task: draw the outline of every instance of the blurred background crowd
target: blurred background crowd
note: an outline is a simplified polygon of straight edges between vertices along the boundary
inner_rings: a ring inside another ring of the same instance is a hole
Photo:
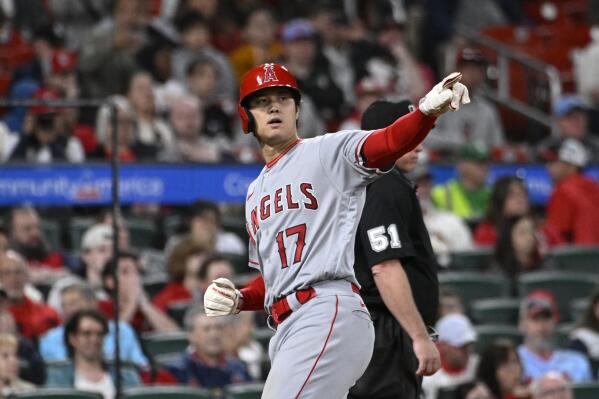
[[[425,141],[421,164],[412,175],[440,266],[441,302],[437,327],[443,370],[424,381],[426,399],[456,399],[573,398],[599,398],[599,212],[599,184],[584,172],[599,160],[599,5],[597,0],[73,0],[1,0],[0,5],[0,99],[113,99],[117,106],[119,158],[122,163],[246,164],[262,162],[254,138],[241,132],[236,109],[238,82],[247,69],[264,62],[282,62],[296,76],[302,95],[299,134],[307,138],[334,131],[358,129],[362,112],[377,98],[419,100],[447,71],[460,70],[473,102],[458,113],[443,116]],[[215,203],[199,199],[191,204],[133,204],[125,206],[116,222],[120,256],[112,257],[112,216],[108,209],[91,206],[52,207],[23,204],[3,208],[0,229],[0,397],[41,387],[91,389],[113,398],[115,339],[118,325],[124,387],[156,385],[203,387],[216,397],[258,393],[268,370],[267,342],[271,334],[264,314],[242,314],[226,318],[206,318],[201,305],[204,290],[214,278],[227,277],[242,285],[254,275],[247,265],[247,239],[242,205]],[[24,164],[107,162],[112,154],[110,108],[37,106],[0,108],[0,163]],[[491,165],[531,162],[545,166],[554,184],[547,204],[532,203],[522,176],[489,177]],[[438,164],[454,165],[457,177],[437,185],[429,167]],[[118,278],[120,320],[114,320],[115,274]]]

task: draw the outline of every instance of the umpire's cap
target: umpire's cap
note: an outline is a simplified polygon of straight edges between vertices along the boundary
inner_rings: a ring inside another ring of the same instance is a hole
[[[404,100],[397,102],[392,102],[384,100],[377,100],[370,105],[363,113],[361,121],[361,130],[372,130],[385,128],[393,123],[397,119],[411,112],[415,109],[412,103],[408,100]]]

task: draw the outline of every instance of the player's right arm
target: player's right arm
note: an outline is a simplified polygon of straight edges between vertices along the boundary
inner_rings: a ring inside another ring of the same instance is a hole
[[[462,74],[455,72],[449,75],[433,88],[420,102],[418,109],[405,115],[386,128],[374,131],[365,141],[360,153],[365,160],[365,167],[385,169],[394,164],[397,159],[413,149],[422,142],[433,126],[437,116],[449,111],[458,111],[460,104],[466,104],[470,102],[467,88],[459,82]]]
[[[430,339],[425,325],[418,311],[412,296],[412,291],[406,274],[399,259],[390,259],[375,265],[371,268],[375,283],[384,302],[388,309],[412,339],[414,352],[420,364],[415,374],[428,376],[433,374],[440,368],[440,357],[435,345]]]

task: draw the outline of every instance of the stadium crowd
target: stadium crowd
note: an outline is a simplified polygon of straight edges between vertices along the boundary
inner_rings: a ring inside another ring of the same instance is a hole
[[[242,133],[237,116],[237,84],[247,69],[264,62],[282,62],[297,78],[303,96],[298,131],[305,139],[333,131],[358,129],[362,112],[377,98],[419,100],[446,71],[459,70],[473,100],[461,112],[442,116],[426,141],[422,162],[413,174],[425,220],[440,265],[441,303],[436,327],[443,369],[424,380],[425,399],[446,398],[485,399],[572,398],[572,385],[599,380],[599,232],[599,183],[583,174],[587,165],[599,162],[599,31],[593,31],[584,47],[578,49],[565,94],[546,109],[552,119],[553,129],[529,134],[484,94],[493,81],[494,59],[458,35],[463,26],[480,30],[499,25],[533,28],[563,18],[588,25],[599,24],[599,1],[552,2],[505,0],[306,1],[296,0],[9,0],[0,2],[0,97],[11,99],[113,99],[117,107],[120,162],[215,163],[261,163],[255,140]],[[187,206],[140,204],[127,205],[117,221],[119,256],[113,257],[112,215],[107,209],[88,206],[64,208],[18,205],[4,208],[0,234],[0,398],[37,387],[72,387],[100,392],[108,399],[115,396],[114,360],[118,330],[122,386],[181,385],[206,388],[218,396],[232,385],[263,381],[269,366],[266,345],[271,334],[264,314],[244,314],[223,318],[207,318],[202,305],[203,293],[214,278],[227,277],[242,285],[254,275],[247,265],[247,238],[241,207],[199,200]],[[73,108],[39,105],[0,109],[0,162],[27,164],[105,162],[112,156],[110,106]],[[504,162],[544,163],[554,184],[547,206],[532,205],[524,180],[516,175],[489,180],[489,165]],[[458,177],[437,185],[428,167],[436,161],[455,164]],[[115,274],[118,278],[119,320],[114,319]],[[553,3],[553,11],[567,14],[559,19],[541,3]],[[557,3],[571,4],[569,13]]]

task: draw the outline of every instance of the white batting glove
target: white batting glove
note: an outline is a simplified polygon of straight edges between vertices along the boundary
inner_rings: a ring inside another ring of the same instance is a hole
[[[229,279],[223,278],[218,278],[211,283],[204,294],[204,306],[206,315],[211,317],[216,316],[222,316],[234,314],[239,312],[237,307],[240,295],[239,291]]]
[[[468,90],[466,86],[459,82],[462,76],[461,72],[453,72],[436,85],[433,88],[425,97],[420,100],[419,107],[420,111],[426,115],[432,115],[437,116],[449,111],[457,111],[461,104],[468,104],[470,101]]]

